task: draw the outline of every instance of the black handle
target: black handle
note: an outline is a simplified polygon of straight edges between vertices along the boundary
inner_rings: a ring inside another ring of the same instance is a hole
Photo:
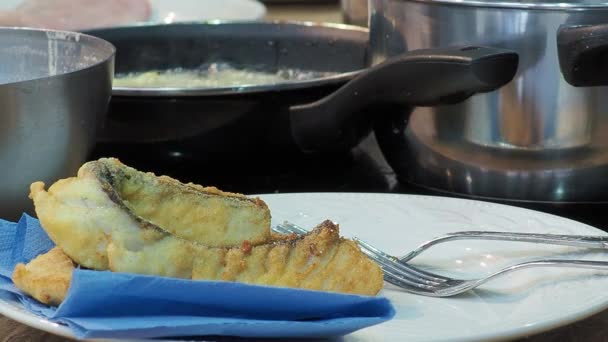
[[[294,140],[303,151],[312,152],[354,145],[360,138],[361,120],[370,118],[362,118],[362,109],[372,104],[397,104],[413,106],[427,106],[456,103],[464,100],[475,93],[492,91],[509,82],[515,75],[518,63],[518,55],[512,51],[483,47],[466,47],[464,48],[447,48],[412,51],[390,59],[363,72],[335,92],[322,99],[310,104],[294,106],[290,108],[290,118],[291,130]]]
[[[565,80],[572,85],[577,87],[590,86],[599,86],[608,85],[608,24],[602,24],[600,25],[568,26],[563,25],[558,29],[557,42],[560,68]]]

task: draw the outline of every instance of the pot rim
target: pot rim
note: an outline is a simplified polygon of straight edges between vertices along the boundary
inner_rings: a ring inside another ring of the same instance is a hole
[[[523,0],[522,2],[508,1],[478,0],[404,0],[431,4],[438,4],[458,6],[480,7],[514,9],[537,10],[573,11],[596,10],[608,10],[608,2],[584,3],[585,0],[578,0],[581,2],[556,2],[540,1],[536,2],[528,0]]]
[[[85,33],[67,30],[61,30],[30,27],[18,27],[6,26],[0,28],[0,35],[5,35],[45,35],[46,37],[40,39],[45,39],[49,42],[56,40],[71,41],[81,46],[88,45],[99,52],[104,56],[96,61],[87,61],[83,59],[82,64],[73,65],[66,71],[53,73],[49,70],[46,74],[39,76],[31,76],[18,80],[13,80],[6,82],[0,82],[0,87],[2,88],[18,86],[33,82],[56,79],[79,73],[84,72],[109,63],[113,65],[116,52],[115,46],[106,40]],[[31,40],[38,39],[39,37],[24,39]]]

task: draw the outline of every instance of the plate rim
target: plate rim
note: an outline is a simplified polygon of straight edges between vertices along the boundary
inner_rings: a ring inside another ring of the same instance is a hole
[[[19,309],[25,310],[23,306],[18,309],[13,307],[21,302],[17,300],[9,302],[3,295],[0,299],[0,314],[8,318],[25,325],[31,328],[36,329],[62,337],[74,339],[75,337],[67,327],[36,315],[30,312],[22,313]]]

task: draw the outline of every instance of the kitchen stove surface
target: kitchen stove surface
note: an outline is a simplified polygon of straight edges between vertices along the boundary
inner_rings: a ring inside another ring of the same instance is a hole
[[[430,189],[399,181],[395,173],[387,164],[372,135],[350,153],[326,156],[300,156],[289,159],[258,160],[254,163],[249,162],[240,165],[236,163],[208,164],[203,165],[173,157],[162,160],[143,160],[129,154],[122,155],[119,150],[99,149],[93,152],[90,159],[102,157],[118,157],[125,163],[138,169],[171,176],[184,182],[191,182],[207,186],[215,186],[223,190],[251,194],[302,192],[367,192],[412,194],[472,198],[466,196]],[[608,203],[540,203],[476,198],[497,203],[512,205],[554,214],[576,220],[596,227],[608,232],[608,216],[604,214],[608,209]]]

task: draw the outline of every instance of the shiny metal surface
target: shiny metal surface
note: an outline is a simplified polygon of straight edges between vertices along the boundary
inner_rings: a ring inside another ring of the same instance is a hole
[[[114,47],[103,40],[82,34],[57,31],[8,28],[0,28],[0,217],[4,219],[16,219],[25,211],[31,212],[32,206],[28,197],[30,184],[35,181],[51,182],[63,177],[74,175],[78,168],[86,159],[95,142],[96,129],[105,113],[110,97],[113,68]]]
[[[598,249],[608,249],[608,236],[572,235],[543,234],[531,233],[506,232],[490,231],[461,231],[448,234],[432,239],[421,244],[417,248],[398,258],[399,262],[406,262],[411,260],[433,246],[447,242],[461,240],[481,240],[504,241],[533,243],[576,247]]]
[[[456,2],[449,0],[429,1],[371,0],[370,39],[373,64],[408,50],[446,46],[477,44],[512,49],[520,54],[520,64],[517,75],[511,83],[497,91],[474,96],[461,104],[432,108],[415,108],[408,129],[394,133],[411,144],[402,162],[393,163],[409,164],[407,180],[427,187],[481,197],[539,201],[578,201],[606,199],[608,192],[608,181],[603,180],[608,162],[608,134],[604,131],[608,120],[608,87],[576,88],[567,84],[560,73],[556,42],[557,29],[561,24],[578,25],[608,22],[608,3],[587,1],[562,3],[528,1],[524,2],[472,1]]]
[[[591,269],[608,271],[608,262],[604,261],[567,259],[543,259],[518,263],[514,265],[508,266],[489,275],[480,278],[466,279],[460,279],[448,277],[427,271],[416,267],[405,262],[395,261],[389,256],[380,250],[368,244],[358,241],[363,253],[381,265],[384,272],[386,281],[408,292],[415,294],[433,297],[450,297],[467,292],[501,276],[512,273],[519,270],[533,268],[545,267]]]
[[[410,0],[412,1],[425,2],[429,3],[454,5],[461,6],[488,7],[495,8],[509,8],[551,10],[585,10],[590,9],[603,8],[607,6],[608,2],[593,0],[586,0],[564,1],[559,0],[551,1],[530,1],[486,0]]]
[[[608,249],[608,236],[592,235],[572,235],[550,234],[510,232],[493,231],[458,231],[439,236],[422,243],[413,250],[397,258],[384,253],[384,255],[400,262],[406,262],[410,261],[430,248],[442,243],[460,240],[480,240],[503,241],[533,243],[566,246],[595,249]],[[290,222],[286,221],[279,224],[273,228],[276,232],[287,234],[293,233],[300,234],[307,234],[306,230]],[[367,243],[357,238],[353,238],[358,242],[377,250]]]
[[[509,266],[483,277],[474,279],[456,279],[430,272],[414,266],[407,262],[424,250],[437,243],[455,240],[471,238],[490,240],[499,240],[546,243],[560,245],[606,249],[607,238],[603,236],[587,236],[515,233],[507,232],[487,232],[463,232],[455,233],[426,242],[417,249],[400,258],[392,256],[362,240],[355,238],[363,253],[380,265],[384,273],[384,280],[410,293],[433,297],[451,297],[474,289],[497,277],[523,269],[542,267],[549,267],[595,269],[608,271],[608,262],[591,260],[545,259],[524,262]],[[302,235],[308,232],[304,229],[287,221],[274,227],[273,230],[282,234],[293,234]]]

